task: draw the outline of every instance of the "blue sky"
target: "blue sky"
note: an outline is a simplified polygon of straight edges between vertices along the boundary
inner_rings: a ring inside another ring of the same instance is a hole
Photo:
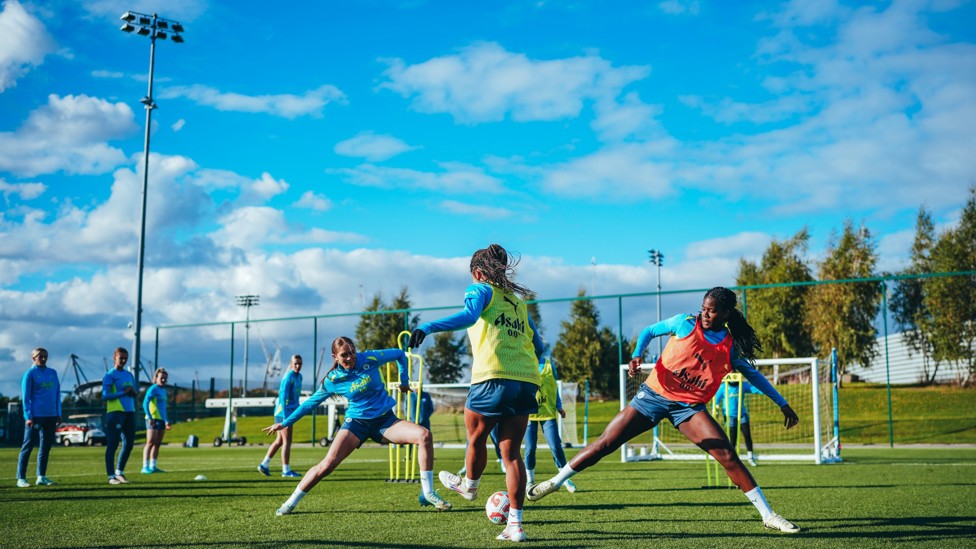
[[[976,6],[955,0],[736,2],[666,0],[659,2],[437,2],[412,1],[300,2],[285,11],[260,2],[106,0],[35,2],[4,0],[0,16],[0,393],[13,394],[34,346],[47,346],[58,369],[73,352],[98,365],[118,345],[128,346],[134,310],[138,227],[149,39],[118,31],[124,10],[154,13],[184,23],[186,43],[157,42],[144,301],[144,338],[158,325],[242,319],[234,295],[260,293],[259,318],[357,311],[377,291],[388,297],[407,285],[416,306],[460,305],[471,251],[495,241],[521,254],[520,279],[543,298],[572,297],[581,286],[596,294],[653,291],[656,280],[646,249],[663,250],[665,290],[733,284],[739,258],[757,259],[769,243],[809,227],[814,261],[847,218],[866,225],[875,237],[882,270],[904,267],[918,207],[926,206],[941,229],[954,225],[976,173]],[[227,334],[201,331],[179,336],[183,345],[202,345],[197,361],[167,354],[172,382],[224,374]],[[657,313],[652,307],[627,311],[624,330],[632,336]],[[267,325],[262,335],[289,351],[304,352],[284,328]],[[563,310],[543,311],[548,340],[555,339]],[[695,307],[692,298],[667,302],[665,315]],[[321,327],[329,339],[352,329],[337,323]]]

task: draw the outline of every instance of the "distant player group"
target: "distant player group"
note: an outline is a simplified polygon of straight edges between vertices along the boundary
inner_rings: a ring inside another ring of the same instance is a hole
[[[797,415],[778,392],[752,364],[761,346],[753,329],[737,309],[735,293],[719,286],[705,293],[700,314],[678,315],[643,329],[629,364],[629,376],[638,375],[644,350],[654,337],[669,336],[668,344],[638,393],[607,427],[598,439],[581,450],[567,463],[558,440],[555,417],[562,414],[552,364],[543,358],[543,343],[523,300],[531,291],[513,280],[517,262],[498,244],[474,252],[469,266],[473,282],[466,289],[462,311],[419,326],[410,335],[408,348],[419,349],[428,334],[467,329],[473,357],[471,384],[464,411],[467,440],[463,477],[445,470],[438,473],[439,483],[466,501],[476,500],[487,459],[486,442],[493,430],[505,476],[510,503],[506,526],[497,540],[519,542],[528,539],[522,524],[524,502],[540,500],[565,486],[575,492],[571,478],[666,418],[688,439],[712,456],[757,509],[765,527],[787,533],[799,532],[799,527],[772,511],[763,493],[724,432],[704,406],[716,395],[726,374],[737,371],[781,408],[787,430],[799,422]],[[269,464],[277,451],[282,451],[283,477],[302,477],[292,495],[276,510],[278,515],[290,515],[309,491],[368,439],[383,443],[417,445],[420,470],[420,504],[446,511],[453,506],[434,490],[433,441],[429,428],[396,417],[396,400],[388,394],[379,366],[397,362],[401,392],[409,392],[407,356],[401,349],[358,351],[352,339],[339,336],[330,346],[334,363],[316,392],[299,405],[302,358],[295,354],[282,381],[273,424],[263,430],[277,436],[257,470],[270,476]],[[349,400],[345,418],[325,458],[302,476],[289,467],[292,426],[334,394]],[[541,425],[559,470],[555,476],[538,484],[534,484],[535,442]],[[118,410],[108,410],[127,439],[126,411],[131,412],[135,393],[127,393],[122,375],[118,384],[102,391],[118,400]],[[126,482],[123,470],[128,453],[125,443],[114,471],[106,451],[109,481]],[[46,455],[43,440],[38,462],[38,484],[53,483],[45,477]],[[143,472],[159,472],[148,441]],[[17,484],[25,483],[26,457],[22,450]],[[165,420],[165,395],[159,423],[152,424],[161,439]],[[519,452],[524,439],[526,444],[527,467]],[[41,412],[61,416],[59,408]],[[25,418],[33,429],[25,400]]]

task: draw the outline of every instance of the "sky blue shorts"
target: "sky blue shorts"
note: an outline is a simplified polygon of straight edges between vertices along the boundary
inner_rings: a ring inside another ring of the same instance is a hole
[[[743,408],[741,412],[741,423],[745,424],[749,423],[749,414],[747,409]],[[729,419],[730,426],[735,426],[737,423],[737,411],[733,412]]]
[[[505,379],[491,379],[471,386],[465,407],[481,415],[488,417],[515,416],[529,415],[538,412],[538,404],[535,397],[539,386],[528,382]]]
[[[643,384],[638,392],[628,404],[653,422],[655,426],[666,417],[676,427],[698,413],[706,410],[705,404],[698,404],[692,405],[667,399]]]
[[[381,443],[385,442],[383,439],[384,434],[387,429],[400,421],[392,410],[377,418],[369,419],[357,419],[346,417],[339,430],[348,430],[359,439],[362,443],[371,438],[375,441]]]

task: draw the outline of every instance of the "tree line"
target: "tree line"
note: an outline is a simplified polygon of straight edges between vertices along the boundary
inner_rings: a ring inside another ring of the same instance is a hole
[[[808,257],[809,231],[804,227],[787,240],[772,240],[759,261],[740,260],[734,284],[740,288],[740,306],[763,343],[763,358],[818,356],[824,359],[836,348],[841,375],[852,365],[868,367],[879,352],[877,320],[886,298],[896,331],[903,331],[909,348],[921,358],[923,383],[933,383],[941,365],[952,363],[964,365],[957,373],[958,382],[965,387],[976,381],[976,276],[921,276],[929,273],[976,272],[976,187],[971,187],[957,226],[937,233],[929,212],[923,206],[918,213],[910,264],[899,273],[879,273],[877,243],[869,229],[848,219],[841,230],[832,232],[822,259]],[[547,341],[547,350],[557,363],[562,380],[578,382],[589,380],[591,391],[606,398],[615,396],[621,355],[628,359],[636,342],[601,324],[599,310],[581,288],[554,342]],[[366,308],[356,329],[357,344],[363,349],[396,347],[398,333],[418,327],[419,316],[410,314],[411,303],[406,286],[388,304],[378,292]],[[428,383],[452,383],[461,381],[471,358],[464,332],[437,333],[423,355]],[[529,299],[529,313],[546,339],[537,303]],[[894,282],[879,281],[879,277],[890,277]]]

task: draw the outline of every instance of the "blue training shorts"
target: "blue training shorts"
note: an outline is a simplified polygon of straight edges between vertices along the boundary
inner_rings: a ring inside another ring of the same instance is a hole
[[[479,414],[487,417],[516,416],[529,415],[538,412],[538,404],[536,398],[538,386],[528,382],[505,379],[491,379],[471,386],[465,407]]]
[[[146,430],[165,430],[165,422],[161,419],[150,419],[146,418]]]
[[[348,430],[359,439],[362,443],[371,438],[375,441],[381,443],[385,442],[383,439],[386,429],[401,421],[395,414],[392,410],[377,418],[369,419],[357,419],[346,417],[339,430]]]
[[[706,410],[705,404],[698,404],[692,405],[667,399],[643,384],[634,398],[630,401],[629,405],[651,420],[655,426],[666,417],[676,427],[698,413]]]

